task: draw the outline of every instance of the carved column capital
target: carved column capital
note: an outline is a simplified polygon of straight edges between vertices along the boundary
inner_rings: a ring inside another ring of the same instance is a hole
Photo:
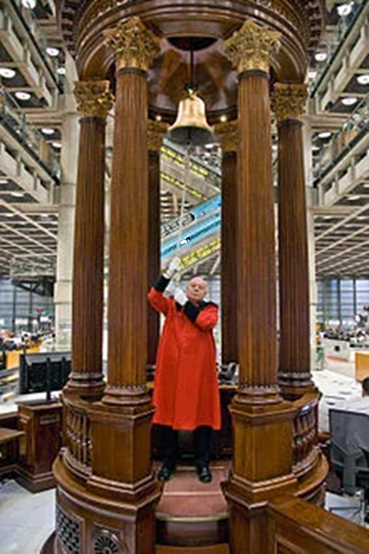
[[[245,71],[258,70],[269,72],[270,59],[273,52],[278,52],[280,45],[279,39],[282,33],[260,26],[251,20],[246,20],[241,29],[235,32],[229,39],[225,41],[225,53],[239,74]]]
[[[163,138],[167,132],[169,125],[165,123],[157,121],[148,120],[148,151],[160,151],[162,144]]]
[[[146,72],[154,58],[160,54],[159,39],[144,25],[139,17],[133,17],[125,21],[119,23],[115,28],[104,31],[104,35],[107,37],[107,41],[115,53],[117,66],[117,69],[124,68],[135,68]]]
[[[114,97],[109,88],[110,84],[108,80],[103,80],[99,81],[75,81],[74,95],[76,99],[78,112],[84,117],[97,117],[105,119],[112,106],[114,101]]]
[[[215,133],[220,142],[223,153],[228,152],[237,152],[239,145],[239,124],[237,119],[233,121],[224,123],[217,124],[215,127]]]
[[[276,83],[272,97],[272,109],[275,113],[278,122],[288,119],[296,119],[301,120],[304,113],[308,94],[308,88],[306,84],[288,84]]]

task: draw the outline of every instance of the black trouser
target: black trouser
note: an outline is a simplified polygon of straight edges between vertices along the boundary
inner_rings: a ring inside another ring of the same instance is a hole
[[[195,461],[196,465],[206,465],[210,462],[210,457],[212,437],[212,428],[209,426],[200,426],[193,431]],[[173,429],[172,427],[161,425],[161,448],[163,457],[163,461],[166,466],[173,468],[176,464],[178,453],[178,431]]]

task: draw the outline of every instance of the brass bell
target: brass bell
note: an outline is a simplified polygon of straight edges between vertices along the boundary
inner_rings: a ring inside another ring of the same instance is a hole
[[[195,91],[191,89],[187,89],[187,97],[180,101],[176,120],[172,126],[168,129],[169,139],[178,144],[183,145],[201,146],[214,140],[212,129],[208,124],[206,120],[205,107],[204,101],[198,97]]]

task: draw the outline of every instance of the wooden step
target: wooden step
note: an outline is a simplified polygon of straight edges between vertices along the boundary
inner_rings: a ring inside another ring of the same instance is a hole
[[[185,547],[163,546],[156,546],[156,554],[230,554],[229,546],[226,544],[219,545],[200,547]]]
[[[212,483],[206,484],[200,483],[193,465],[179,465],[171,480],[164,485],[162,496],[156,511],[157,529],[157,545],[180,547],[196,547],[198,552],[200,547],[212,547],[216,545],[225,545],[228,541],[228,511],[227,504],[221,490],[221,482],[226,480],[229,471],[230,461],[212,462],[211,467],[213,475]]]

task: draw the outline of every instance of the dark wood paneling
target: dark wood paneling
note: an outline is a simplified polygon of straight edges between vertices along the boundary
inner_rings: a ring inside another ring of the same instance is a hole
[[[60,403],[42,404],[37,405],[33,404],[21,403],[19,406],[19,428],[23,430],[26,434],[26,447],[20,456],[18,465],[19,481],[27,488],[33,492],[47,489],[55,486],[55,483],[52,471],[52,465],[60,450],[62,443],[62,406]]]

